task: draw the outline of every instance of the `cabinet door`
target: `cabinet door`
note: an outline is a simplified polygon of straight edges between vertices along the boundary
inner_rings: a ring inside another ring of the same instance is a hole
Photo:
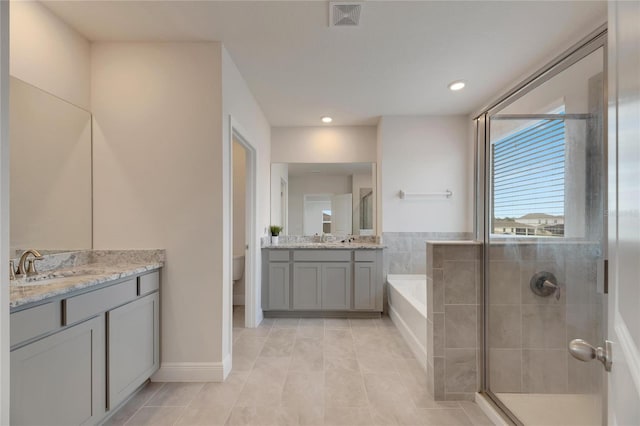
[[[351,293],[351,263],[322,263],[322,308],[328,310],[338,309],[341,310],[350,309]]]
[[[307,263],[295,262],[293,268],[294,268],[293,287],[293,309],[313,310],[322,308],[322,285],[321,281],[322,271],[322,264],[316,263]]]
[[[289,263],[270,263],[269,266],[268,293],[268,310],[289,310],[289,298],[290,284]]]
[[[354,309],[365,310],[374,310],[376,306],[376,282],[375,278],[376,274],[376,265],[373,263],[365,263],[355,262],[354,267]]]
[[[12,351],[10,356],[11,368],[11,395],[10,416],[12,425],[70,425],[95,424],[104,415],[105,403],[105,353],[104,316],[99,316]]]
[[[108,336],[108,393],[107,408],[112,409],[125,399],[156,371],[159,366],[159,293],[153,293],[113,310],[107,312]]]

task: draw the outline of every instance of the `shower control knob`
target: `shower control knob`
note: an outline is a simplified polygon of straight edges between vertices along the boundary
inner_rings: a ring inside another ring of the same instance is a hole
[[[612,362],[611,347],[611,341],[605,341],[604,347],[594,347],[589,343],[582,339],[574,339],[569,344],[569,351],[573,357],[581,361],[588,362],[595,359],[601,361],[604,366],[606,371],[611,371]]]

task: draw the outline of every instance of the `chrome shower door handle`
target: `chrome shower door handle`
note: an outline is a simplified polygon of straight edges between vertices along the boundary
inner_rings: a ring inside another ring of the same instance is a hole
[[[610,373],[612,366],[612,349],[611,342],[607,340],[605,343],[604,347],[594,347],[589,343],[582,339],[574,339],[569,344],[569,353],[575,358],[581,361],[588,362],[597,359],[604,365],[606,371]]]

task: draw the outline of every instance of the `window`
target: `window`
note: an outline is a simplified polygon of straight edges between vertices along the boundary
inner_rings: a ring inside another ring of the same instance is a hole
[[[502,229],[505,221],[512,222],[516,235],[537,236],[564,236],[565,170],[565,122],[561,119],[544,119],[517,130],[498,140],[492,145],[493,213],[493,231],[497,234],[499,224]],[[563,110],[553,112],[562,114]]]

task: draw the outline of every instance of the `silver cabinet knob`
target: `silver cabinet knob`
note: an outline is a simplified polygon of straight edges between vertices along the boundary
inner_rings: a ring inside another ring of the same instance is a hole
[[[574,358],[586,362],[596,359],[602,362],[606,371],[611,371],[612,364],[611,345],[611,341],[605,341],[604,347],[595,347],[582,339],[574,339],[569,344],[569,351]]]

